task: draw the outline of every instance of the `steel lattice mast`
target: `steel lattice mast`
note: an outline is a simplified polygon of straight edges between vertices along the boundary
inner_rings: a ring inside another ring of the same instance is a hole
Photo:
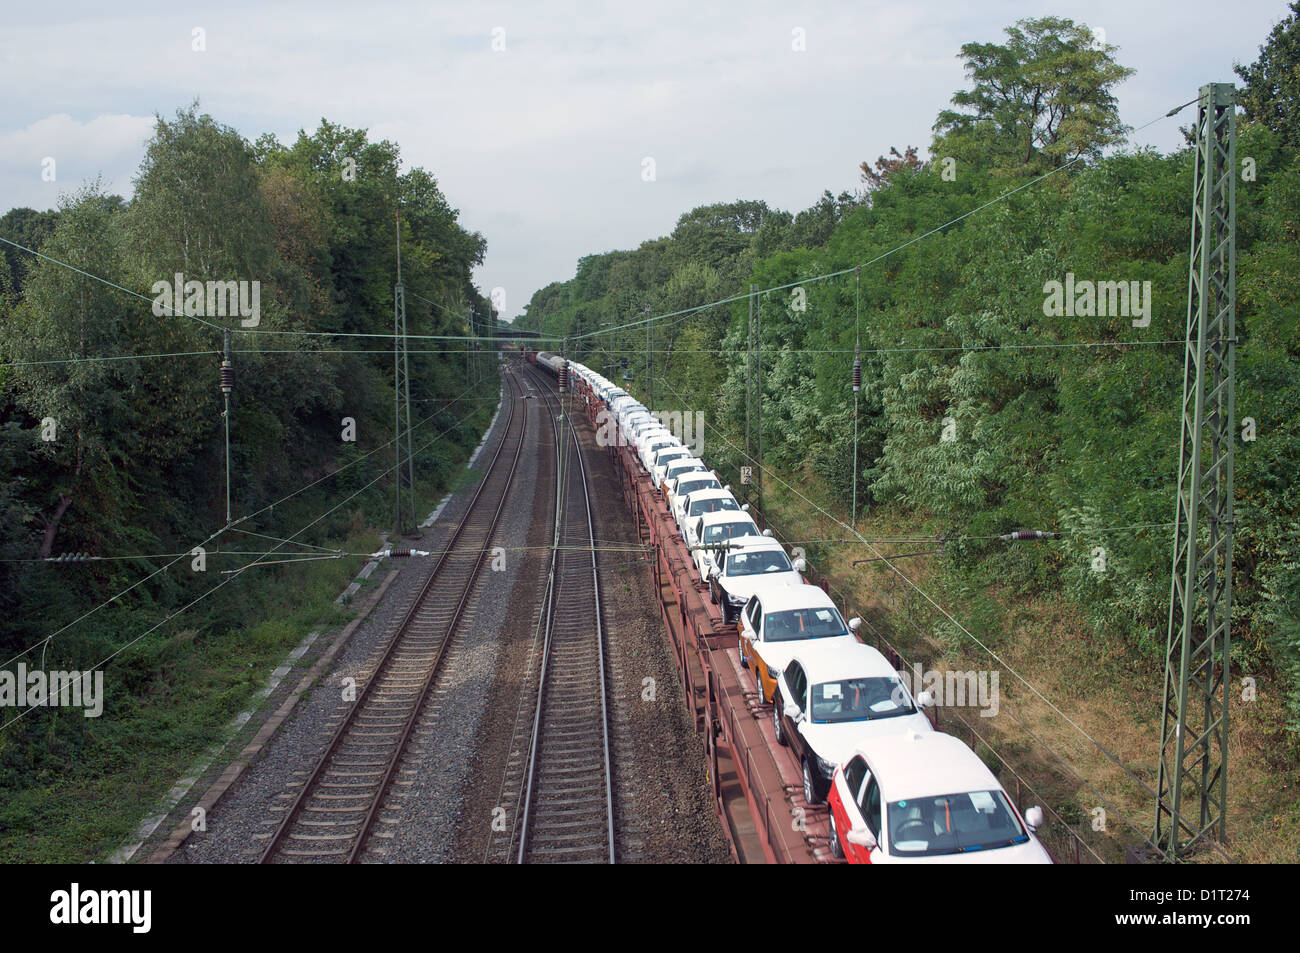
[[[1236,221],[1235,90],[1233,84],[1209,84],[1201,88],[1196,123],[1196,150],[1179,469],[1154,840],[1170,861],[1226,834],[1228,716],[1233,530],[1233,457],[1235,438],[1235,227]]]

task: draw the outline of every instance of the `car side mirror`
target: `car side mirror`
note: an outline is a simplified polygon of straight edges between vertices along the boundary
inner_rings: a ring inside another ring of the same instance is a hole
[[[864,827],[854,827],[849,830],[846,835],[846,839],[852,844],[871,850],[877,846],[877,842],[874,836],[868,828]]]
[[[747,503],[741,505],[741,510],[745,512],[749,512],[751,506]]]
[[[746,640],[752,643],[757,640],[757,636],[752,632],[742,632],[742,637]]]
[[[723,489],[726,491],[730,492],[731,491],[731,487],[728,483],[728,485],[724,485]]]
[[[796,704],[787,700],[783,707],[783,713],[793,720],[797,720],[802,716],[802,712]]]
[[[793,564],[793,567],[796,571],[801,573],[805,571],[806,567],[806,560],[801,557],[795,560]]]
[[[1025,821],[1032,833],[1043,826],[1044,820],[1043,809],[1039,806],[1035,805],[1026,810],[1024,817]]]
[[[850,631],[856,634],[863,624],[862,619],[858,617],[854,617],[849,620],[848,626]]]
[[[916,703],[922,708],[929,708],[934,706],[935,702],[934,698],[931,692],[927,690],[922,690],[916,697]]]
[[[771,538],[773,537],[773,533],[771,529],[767,528],[762,531],[762,534],[764,537]]]

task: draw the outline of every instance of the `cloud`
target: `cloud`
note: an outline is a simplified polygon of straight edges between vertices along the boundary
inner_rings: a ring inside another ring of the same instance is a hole
[[[20,129],[0,133],[0,180],[5,182],[5,207],[28,206],[41,209],[57,206],[60,195],[74,191],[87,182],[100,177],[106,191],[129,196],[132,191],[131,179],[141,159],[143,145],[152,134],[154,118],[126,115],[101,115],[88,122],[79,121],[64,113],[44,117]]]
[[[127,195],[156,111],[168,116],[198,97],[203,109],[251,139],[268,131],[287,141],[326,118],[398,142],[405,162],[430,169],[469,229],[484,232],[489,255],[475,275],[482,288],[507,287],[512,309],[521,309],[535,289],[573,275],[578,258],[595,251],[631,247],[669,232],[679,215],[697,205],[745,197],[797,212],[821,194],[856,187],[858,163],[910,144],[926,148],[935,116],[967,82],[958,55],[963,42],[999,42],[1005,25],[1043,12],[1037,0],[974,4],[966,0],[836,2],[768,0],[708,4],[693,0],[447,4],[297,0],[272,5],[250,0],[189,8],[157,0],[124,6],[68,0],[54,21],[43,6],[14,5],[0,41],[0,207],[55,204],[58,194],[101,172],[112,189]],[[1101,28],[1139,73],[1117,90],[1123,119],[1135,126],[1194,96],[1200,82],[1230,78],[1233,59],[1249,62],[1283,8],[1277,0],[1246,0],[1211,33],[1195,25],[1218,9],[1208,0],[1166,0],[1161,11],[1126,0],[1066,0],[1062,14]],[[1167,150],[1181,146],[1177,120],[1144,131],[1139,140]],[[42,183],[40,160],[55,155],[59,181]],[[657,180],[648,184],[639,177],[643,156],[656,158]],[[492,52],[493,29],[504,29],[505,52]],[[193,51],[193,28],[205,29],[206,50]],[[805,51],[793,50],[794,29],[804,30]]]

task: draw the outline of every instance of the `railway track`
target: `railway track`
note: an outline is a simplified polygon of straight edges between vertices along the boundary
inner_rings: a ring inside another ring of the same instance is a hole
[[[561,402],[549,379],[532,369],[528,370],[549,407],[559,462],[557,514],[551,570],[539,629],[540,645],[527,678],[503,786],[503,799],[515,802],[515,822],[509,836],[495,839],[497,858],[520,863],[611,863],[616,862],[607,669],[593,516],[586,467],[578,438],[571,424],[557,425]]]
[[[528,414],[521,398],[525,392],[509,371],[505,377],[509,411],[504,434],[466,512],[444,545],[430,574],[390,638],[355,701],[340,711],[340,720],[313,771],[303,781],[268,838],[259,862],[360,862],[391,819],[384,815],[405,754],[416,737],[429,732],[438,704],[431,699],[440,673],[462,646],[467,608],[480,578],[528,436]]]

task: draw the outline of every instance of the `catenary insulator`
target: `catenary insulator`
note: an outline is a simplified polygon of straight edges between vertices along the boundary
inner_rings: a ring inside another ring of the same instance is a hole
[[[860,358],[855,358],[852,373],[852,386],[854,393],[860,392],[862,379],[861,363]]]
[[[561,393],[567,392],[568,386],[568,364],[566,360],[560,364],[558,375],[558,388]]]
[[[230,333],[227,329],[224,334],[224,356],[220,371],[220,388],[223,394],[227,397],[232,393],[234,380],[233,367],[230,352]]]

